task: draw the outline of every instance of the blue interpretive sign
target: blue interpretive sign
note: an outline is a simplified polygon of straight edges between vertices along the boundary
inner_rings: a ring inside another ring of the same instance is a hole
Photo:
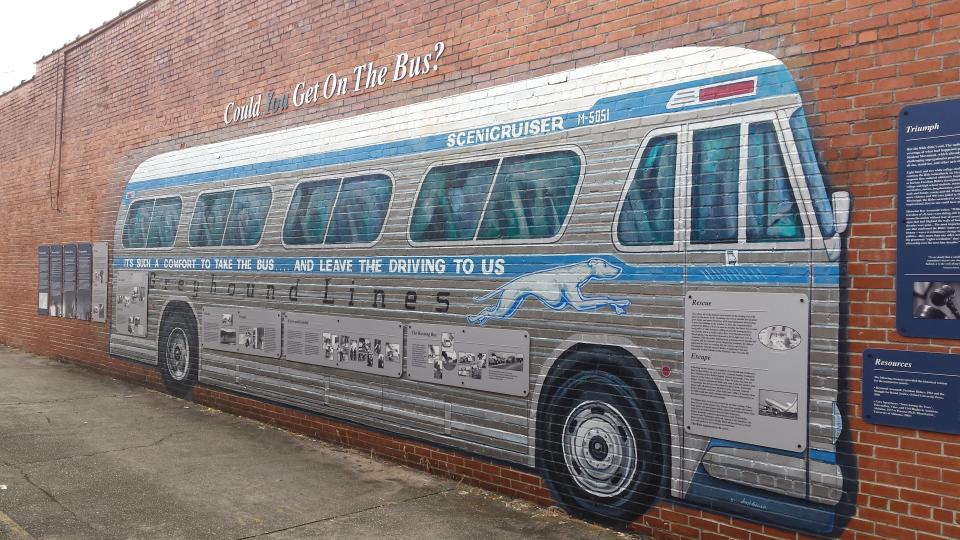
[[[960,190],[960,99],[906,106],[899,114],[898,187],[897,326],[901,335],[960,339],[960,199],[957,195]]]
[[[863,411],[864,420],[871,423],[948,433],[960,433],[960,356],[955,355],[893,350],[868,349],[864,352],[862,373]]]

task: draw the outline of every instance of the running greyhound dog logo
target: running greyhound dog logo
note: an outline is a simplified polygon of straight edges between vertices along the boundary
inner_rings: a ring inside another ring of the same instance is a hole
[[[496,303],[482,309],[479,313],[467,317],[469,322],[482,326],[490,319],[507,319],[513,316],[527,297],[533,297],[552,310],[561,311],[569,306],[577,311],[588,312],[610,307],[612,311],[619,315],[625,314],[630,300],[604,296],[584,296],[580,288],[593,280],[607,281],[616,279],[622,273],[622,269],[601,258],[591,258],[583,262],[556,267],[523,275],[484,295],[473,299],[479,303],[496,298]]]

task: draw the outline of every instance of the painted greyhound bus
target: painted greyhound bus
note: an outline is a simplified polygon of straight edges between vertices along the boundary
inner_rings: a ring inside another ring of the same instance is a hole
[[[827,193],[794,80],[781,62],[765,52],[725,47],[669,49],[378,112],[173,151],[149,158],[136,168],[122,197],[114,238],[111,355],[157,365],[172,392],[185,392],[197,381],[533,469],[542,477],[558,502],[572,512],[610,521],[631,521],[664,496],[774,524],[822,532],[832,530],[844,483],[835,447],[842,428],[838,405],[839,262],[850,205],[846,192]]]

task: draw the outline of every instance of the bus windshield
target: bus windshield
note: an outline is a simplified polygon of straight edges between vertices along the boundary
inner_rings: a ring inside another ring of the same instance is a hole
[[[791,127],[809,192],[812,200],[821,232],[823,238],[830,238],[836,234],[836,230],[831,203],[819,167],[807,124],[802,108],[798,108],[791,117],[790,122]]]

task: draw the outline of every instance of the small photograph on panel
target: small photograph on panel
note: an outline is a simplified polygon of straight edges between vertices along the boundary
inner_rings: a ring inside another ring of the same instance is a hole
[[[458,360],[458,375],[462,377],[478,380],[482,380],[482,374],[481,359],[482,353],[478,354],[468,353],[460,353]]]
[[[440,353],[441,360],[443,368],[448,371],[454,370],[457,366],[457,362],[458,354],[455,350],[449,349],[441,348]]]
[[[960,282],[913,282],[913,318],[918,319],[951,320],[960,320],[960,309],[958,305],[957,291],[960,291]]]
[[[362,337],[358,341],[357,361],[364,364],[368,367],[373,367],[374,359],[374,354],[372,345],[372,341],[368,338]]]
[[[385,348],[386,346],[386,362],[400,362],[400,344],[387,342]]]
[[[359,347],[358,340],[355,338],[349,341],[348,349],[349,353],[349,360],[353,362],[358,362],[358,357]]]
[[[798,407],[799,401],[798,394],[789,392],[761,389],[759,393],[759,414],[765,416],[794,420],[798,419]]]
[[[385,352],[382,340],[380,339],[373,339],[373,348],[372,355],[376,362],[377,369],[383,369],[385,361]]]
[[[338,362],[344,362],[349,360],[350,352],[350,339],[348,335],[340,335],[338,345]]]
[[[263,340],[264,328],[260,327],[245,330],[243,333],[243,344],[245,348],[257,350],[263,350]]]
[[[233,326],[233,314],[222,314],[221,319],[221,325],[224,326]]]
[[[145,335],[145,330],[142,324],[141,317],[139,316],[129,316],[127,323],[127,331],[129,334],[140,335]]]
[[[93,309],[93,316],[97,318],[105,318],[105,307],[103,303],[98,303]]]
[[[134,286],[132,292],[132,302],[143,302],[145,297],[145,287],[139,286]]]
[[[784,351],[793,349],[800,345],[801,339],[800,333],[791,327],[783,325],[772,325],[761,330],[758,335],[758,340],[766,347],[772,350],[780,351]]]
[[[440,347],[435,345],[430,345],[428,348],[429,351],[428,356],[428,363],[432,364],[434,368],[434,379],[442,379],[444,367],[441,355]]]
[[[441,335],[441,343],[443,347],[449,349],[454,347],[454,341],[453,334],[448,332],[442,332]]]
[[[235,329],[227,328],[221,328],[220,331],[219,338],[220,344],[227,345],[235,345],[237,342],[237,335]]]
[[[329,361],[334,360],[334,355],[336,348],[337,336],[333,334],[329,333],[323,333],[322,335],[324,359]]]
[[[489,355],[488,363],[490,368],[514,371],[522,371],[524,359],[524,355],[512,352],[496,351],[491,351]]]
[[[104,270],[99,270],[96,272],[94,272],[93,277],[93,281],[94,283],[99,285],[104,283]]]

